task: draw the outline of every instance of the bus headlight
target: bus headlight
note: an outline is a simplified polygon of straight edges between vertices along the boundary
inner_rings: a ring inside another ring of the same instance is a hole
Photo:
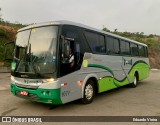
[[[47,79],[43,80],[43,83],[50,83],[55,81],[55,79],[53,78],[49,78],[51,79]]]
[[[11,81],[13,81],[14,83],[15,80],[13,76],[11,76]]]

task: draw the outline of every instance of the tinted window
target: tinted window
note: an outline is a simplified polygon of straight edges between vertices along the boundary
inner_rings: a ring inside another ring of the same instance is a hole
[[[119,54],[120,53],[119,42],[117,39],[114,39],[114,52],[115,54]]]
[[[72,47],[70,43],[70,46],[71,48],[75,48],[73,50],[74,58],[74,62],[75,66],[72,68],[71,69],[70,65],[60,64],[60,70],[59,75],[62,76],[66,75],[67,74],[77,70],[81,68],[82,63],[84,54],[85,52],[89,52],[89,53],[91,52],[90,48],[87,43],[83,33],[83,29],[75,26],[65,25],[62,28],[62,35],[65,36],[63,37],[74,38],[74,42],[70,42],[72,43]],[[62,49],[61,47],[61,51],[60,55],[62,53]]]
[[[126,46],[125,41],[122,41],[120,42],[121,54],[125,54],[126,50]]]
[[[97,53],[105,53],[105,45],[104,36],[99,34],[94,33],[86,31],[85,34],[87,40],[92,51],[92,52]]]
[[[130,55],[130,49],[129,42],[123,41],[120,42],[121,54],[126,55]]]
[[[119,40],[111,37],[107,37],[107,53],[110,54],[119,54],[120,52],[119,44]]]
[[[128,42],[126,42],[126,55],[130,55],[130,43]]]
[[[134,56],[138,56],[139,55],[138,50],[138,46],[136,44],[132,43],[130,45],[131,50],[131,54]]]
[[[139,56],[144,57],[145,57],[145,48],[143,46],[139,45]]]
[[[107,53],[110,54],[114,53],[114,49],[113,38],[109,37],[107,37]]]
[[[147,47],[143,47],[145,48],[145,57],[148,57],[148,48]]]
[[[70,38],[74,38],[76,43],[79,43],[80,45],[80,51],[84,54],[86,52],[90,52],[90,49],[87,43],[86,42],[86,41],[82,33],[82,30],[79,28],[71,26],[63,26],[62,34],[66,37]]]

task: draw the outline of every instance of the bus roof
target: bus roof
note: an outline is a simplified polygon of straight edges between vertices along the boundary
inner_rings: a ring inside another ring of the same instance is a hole
[[[37,27],[45,26],[54,25],[69,25],[76,26],[90,30],[91,30],[101,33],[115,37],[120,39],[132,42],[138,44],[145,46],[148,46],[146,44],[135,41],[124,37],[118,36],[120,35],[115,35],[115,34],[100,30],[97,29],[92,27],[88,26],[78,23],[77,23],[70,21],[61,20],[59,21],[52,21],[48,22],[38,23],[32,24],[23,28],[19,29],[18,32],[29,29]]]

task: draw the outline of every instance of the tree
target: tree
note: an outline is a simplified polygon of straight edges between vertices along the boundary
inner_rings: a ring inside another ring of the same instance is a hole
[[[117,32],[118,30],[119,29],[115,29],[114,32]]]
[[[101,30],[108,32],[109,32],[111,31],[107,28],[105,27]]]
[[[153,39],[149,38],[149,40],[148,38],[146,42],[147,44],[149,46],[153,44]]]
[[[141,32],[140,35],[144,35],[144,32]]]
[[[2,17],[1,12],[1,7],[0,10],[0,23],[2,20],[1,15]]]

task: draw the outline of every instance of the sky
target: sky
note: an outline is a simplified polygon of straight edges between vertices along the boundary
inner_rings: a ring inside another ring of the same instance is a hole
[[[1,10],[0,14],[1,14],[3,19],[12,22],[18,22],[23,24],[27,24],[43,22],[58,20],[66,20],[75,22],[83,24],[99,29],[105,27],[112,31],[115,29],[122,32],[144,32],[144,34],[155,34],[160,35],[160,0],[0,0],[0,6]]]

